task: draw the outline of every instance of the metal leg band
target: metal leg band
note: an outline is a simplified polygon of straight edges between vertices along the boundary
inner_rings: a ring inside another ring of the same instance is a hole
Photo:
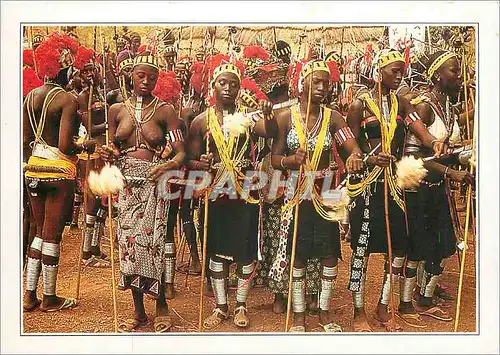
[[[29,291],[36,291],[41,270],[41,260],[28,257],[26,268],[26,289]]]
[[[40,252],[42,251],[42,247],[43,241],[39,236],[35,236],[30,246],[31,249],[36,250]]]
[[[56,293],[56,284],[58,269],[58,265],[47,265],[42,263],[43,285],[43,294],[48,296],[57,294]]]
[[[328,311],[330,307],[330,303],[332,298],[333,293],[334,281],[332,280],[321,279],[321,288],[319,296],[319,307],[321,310]]]
[[[55,258],[59,258],[60,254],[60,244],[45,242],[43,242],[42,247],[42,255],[50,256]]]
[[[175,258],[167,258],[165,261],[165,282],[171,284],[174,282],[175,272]]]
[[[86,224],[89,225],[93,225],[95,224],[96,216],[91,215],[87,214],[85,220],[86,220]]]
[[[209,268],[212,272],[219,273],[224,271],[224,264],[221,262],[215,261],[212,259],[210,259],[209,266]]]
[[[168,243],[165,243],[165,253],[167,256],[171,255],[175,255],[175,243],[170,242],[166,242]]]
[[[292,280],[292,305],[294,313],[301,313],[305,312],[306,307],[305,300],[305,280],[306,279],[302,278]],[[295,273],[295,268],[294,271]]]
[[[221,278],[216,278],[210,277],[213,291],[215,296],[216,302],[219,305],[223,305],[227,304],[227,297],[225,283],[226,283],[226,279],[225,278],[219,279]]]

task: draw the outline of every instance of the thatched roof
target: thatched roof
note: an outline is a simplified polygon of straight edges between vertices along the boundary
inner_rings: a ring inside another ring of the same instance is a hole
[[[274,26],[253,26],[245,25],[236,27],[238,31],[236,35],[238,43],[243,46],[257,43],[269,48],[273,46],[275,40],[283,40],[290,44],[292,50],[296,51],[300,40],[300,35],[304,36],[302,42],[311,45],[316,42],[323,40],[326,50],[339,50],[342,41],[344,53],[353,52],[364,49],[366,43],[375,43],[383,35],[384,26],[373,27],[359,26],[338,26],[334,25],[322,26],[296,26],[292,25]],[[128,26],[128,32],[138,32],[143,38],[143,44],[147,38],[152,39],[156,35],[160,36],[170,31],[173,36],[179,43],[182,54],[187,54],[189,47],[193,50],[202,46],[208,29],[215,32],[215,48],[222,52],[226,52],[228,45],[228,32],[229,26],[160,26]],[[93,47],[93,36],[94,26],[77,26],[75,31],[81,43],[89,47]],[[114,26],[97,27],[97,50],[101,47],[99,38],[101,29],[106,42],[111,43],[111,47],[114,47],[113,37],[115,30]],[[34,26],[33,32],[49,33],[61,29],[57,26],[47,27]],[[117,26],[116,31],[120,36],[123,32],[123,26]]]

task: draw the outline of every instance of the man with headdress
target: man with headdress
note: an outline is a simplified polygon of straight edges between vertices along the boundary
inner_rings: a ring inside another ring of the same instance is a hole
[[[121,35],[123,36],[119,36],[116,40],[117,52],[119,55],[123,50],[128,49],[130,49],[130,42],[129,38],[124,35]]]
[[[177,55],[177,51],[174,44],[172,44],[166,46],[163,51],[163,57],[165,64],[165,70],[168,71],[173,71],[176,64]]]
[[[105,131],[106,127],[105,118],[106,103],[102,94],[99,89],[99,78],[96,69],[96,60],[94,50],[81,46],[75,59],[74,67],[79,70],[84,87],[78,96],[79,108],[78,112],[80,116],[81,122],[90,136],[97,142],[98,146],[105,145]],[[85,214],[85,225],[84,240],[82,260],[85,266],[98,267],[109,267],[109,257],[100,251],[100,242],[101,238],[104,233],[104,226],[107,213],[107,209],[102,203],[101,198],[92,194],[87,185],[87,202]],[[82,154],[79,156],[82,161],[89,159],[91,160],[90,169],[100,171],[104,164],[97,152],[89,156]],[[86,164],[81,164],[81,168],[85,170]],[[90,114],[91,123],[88,118]]]
[[[149,322],[145,311],[143,295],[147,294],[156,299],[156,313],[154,321],[155,332],[166,332],[172,326],[165,297],[166,270],[175,256],[175,245],[167,240],[165,232],[169,207],[169,197],[164,195],[170,187],[159,179],[166,171],[180,168],[184,158],[184,140],[176,113],[173,107],[152,94],[158,81],[159,67],[157,60],[149,51],[135,57],[132,74],[133,86],[133,95],[124,102],[112,105],[109,112],[109,129],[110,147],[103,147],[106,160],[113,158],[127,181],[125,188],[118,195],[118,233],[120,264],[120,281],[118,287],[122,290],[131,289],[134,302],[135,317],[119,324],[119,331],[126,332],[133,331]],[[173,150],[172,158],[166,160]]]
[[[290,64],[292,51],[290,45],[284,41],[280,40],[277,40],[273,49],[273,54],[282,61],[287,64]]]
[[[108,92],[106,100],[109,105],[116,103],[123,102],[127,100],[132,94],[133,88],[132,78],[131,77],[133,65],[133,55],[131,51],[127,49],[125,49],[118,54],[116,62],[118,82],[119,82],[119,88]]]
[[[70,211],[76,173],[77,154],[92,144],[78,145],[72,138],[77,135],[77,102],[72,95],[64,90],[78,47],[77,43],[67,36],[56,33],[40,44],[35,52],[38,74],[46,80],[43,86],[32,91],[28,94],[23,104],[23,155],[25,176],[31,205],[37,228],[36,236],[29,246],[26,273],[26,289],[23,308],[26,311],[32,311],[40,305],[36,292],[39,276],[43,273],[43,297],[40,309],[44,311],[56,311],[71,308],[77,304],[75,299],[56,296],[56,284],[59,265],[61,239],[66,220]]]
[[[45,37],[41,34],[35,34],[33,37],[32,42],[33,40],[32,46],[33,44],[33,51],[37,51],[36,50],[40,44],[44,41]]]
[[[141,45],[141,41],[142,41],[140,34],[136,32],[131,32],[129,33],[130,43],[130,49],[131,51],[135,56],[138,52],[138,50]]]
[[[196,61],[201,62],[203,62],[205,58],[205,51],[203,47],[199,47],[196,51],[195,57]]]
[[[234,313],[234,324],[238,327],[248,327],[250,321],[247,314],[246,301],[250,287],[250,278],[254,271],[254,261],[257,256],[257,231],[258,211],[257,200],[249,194],[242,194],[242,184],[245,179],[245,172],[252,168],[251,143],[255,136],[272,136],[275,131],[275,121],[270,119],[259,119],[257,115],[255,125],[244,129],[244,134],[228,134],[223,132],[222,126],[227,127],[229,116],[245,113],[246,109],[236,104],[236,98],[240,89],[243,67],[242,63],[231,64],[228,57],[219,55],[207,60],[211,77],[210,90],[214,92],[215,103],[194,120],[189,132],[189,139],[188,165],[190,169],[218,172],[217,177],[223,176],[226,180],[219,178],[214,183],[215,189],[211,194],[208,215],[207,253],[210,257],[209,266],[211,281],[216,300],[216,307],[213,312],[203,323],[204,328],[212,329],[228,318],[227,291],[229,264],[233,262],[237,263],[238,285],[236,292],[236,307]],[[271,104],[262,102],[261,107],[266,118],[271,114]],[[223,187],[229,183],[229,188]],[[204,148],[208,145],[208,151]]]

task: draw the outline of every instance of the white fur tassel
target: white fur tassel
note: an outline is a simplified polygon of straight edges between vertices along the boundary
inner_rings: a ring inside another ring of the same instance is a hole
[[[124,178],[120,171],[116,166],[107,164],[103,168],[99,174],[92,172],[89,175],[89,186],[93,193],[99,196],[106,196],[109,194],[114,194],[123,189],[124,185]]]
[[[232,136],[238,136],[241,134],[245,133],[246,129],[252,125],[252,120],[248,117],[242,113],[239,112],[232,115],[225,116],[224,119],[223,129],[227,132]]]
[[[97,196],[103,196],[104,194],[101,188],[100,182],[100,178],[99,173],[98,173],[94,171],[90,171],[88,178],[88,181],[89,187],[93,194]]]
[[[397,173],[397,183],[399,187],[403,189],[414,188],[418,188],[420,184],[420,181],[426,177],[428,172],[423,165],[424,163],[422,159],[416,159],[412,156],[404,156],[400,161],[396,163]]]

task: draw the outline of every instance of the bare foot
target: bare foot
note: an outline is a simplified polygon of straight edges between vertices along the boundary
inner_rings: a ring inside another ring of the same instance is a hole
[[[383,323],[387,322],[390,318],[388,310],[388,306],[378,303],[377,306],[375,313],[376,317],[376,319]]]
[[[39,310],[46,312],[51,312],[63,310],[67,309],[71,309],[77,305],[77,301],[73,298],[69,298],[59,297],[55,295],[49,296],[44,295],[42,303]]]
[[[274,298],[273,307],[273,313],[277,314],[281,314],[285,312],[285,298],[283,295],[279,294],[275,294]]]
[[[294,332],[298,331],[301,332],[305,332],[305,313],[294,313],[293,316],[293,324],[289,331]]]
[[[374,317],[377,321],[379,321],[381,326],[385,327],[387,332],[401,331],[402,327],[389,315],[388,306],[379,303],[377,306],[376,311]]]
[[[369,324],[367,319],[366,314],[363,308],[359,309],[355,308],[354,313],[353,324],[352,322],[354,332],[371,332],[372,330]]]
[[[33,311],[35,309],[40,305],[40,301],[37,297],[36,295],[36,291],[26,291],[25,294],[24,298],[23,307],[24,311],[29,312]]]

